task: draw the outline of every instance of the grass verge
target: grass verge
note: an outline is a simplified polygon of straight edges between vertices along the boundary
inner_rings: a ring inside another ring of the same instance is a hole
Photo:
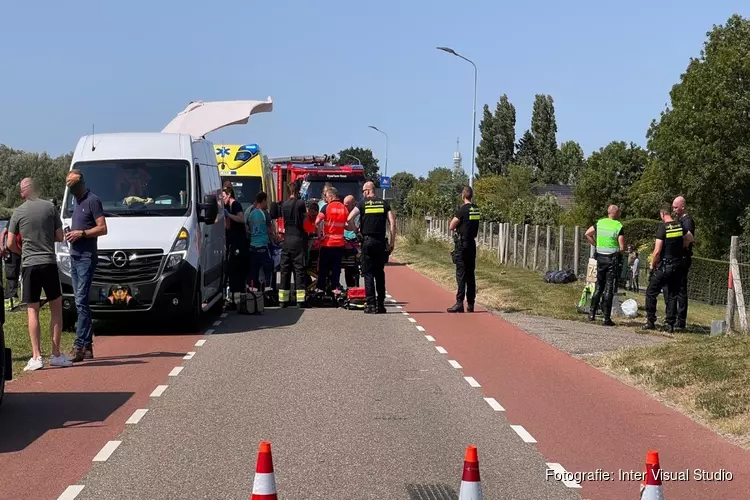
[[[32,352],[28,329],[28,322],[26,310],[12,312],[6,311],[6,321],[3,327],[5,335],[6,347],[12,348],[12,363],[14,379],[24,374],[23,368],[31,357]],[[41,348],[46,366],[51,350],[51,340],[49,330],[50,313],[48,307],[43,307],[40,312],[41,338]],[[70,348],[75,337],[74,333],[64,331],[62,337],[61,350],[66,353]]]
[[[654,346],[622,349],[606,355],[586,358],[587,362],[626,383],[642,389],[694,419],[705,424],[750,450],[750,336],[727,336],[711,337],[707,335],[677,334],[674,341]],[[490,252],[481,252],[477,262],[478,301],[490,309],[506,312],[517,312],[569,320],[585,321],[586,317],[575,310],[582,291],[582,282],[564,285],[543,283],[540,273],[511,266],[499,265]],[[455,269],[450,258],[449,247],[446,243],[430,240],[414,242],[402,237],[394,252],[393,260],[401,262],[449,289],[455,288]],[[712,320],[723,318],[725,308],[692,301],[689,310],[689,329],[694,332],[707,333]],[[645,318],[643,314],[644,296],[628,292],[627,297],[636,299],[641,309],[639,318],[617,322],[644,333]],[[660,315],[664,310],[663,299],[660,295],[658,309]]]

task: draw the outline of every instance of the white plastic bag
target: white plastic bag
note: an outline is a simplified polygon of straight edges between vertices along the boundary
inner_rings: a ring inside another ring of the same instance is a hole
[[[628,318],[634,318],[637,316],[638,308],[637,302],[633,299],[628,299],[621,304],[621,309],[624,315]]]

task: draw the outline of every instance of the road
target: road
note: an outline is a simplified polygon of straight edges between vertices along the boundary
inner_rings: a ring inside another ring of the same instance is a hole
[[[643,470],[647,450],[659,449],[664,470],[724,468],[735,475],[730,482],[671,482],[665,485],[665,498],[744,499],[748,490],[749,454],[641,393],[618,382],[489,313],[450,315],[444,312],[453,295],[404,266],[388,266],[388,289],[394,300],[386,316],[334,309],[269,310],[262,316],[224,315],[205,324],[205,335],[109,335],[96,337],[97,360],[67,369],[45,369],[12,382],[0,419],[0,499],[250,498],[259,441],[271,440],[279,495],[287,499],[348,498],[457,499],[464,450],[468,444],[478,445],[483,490],[486,499],[624,499],[638,496],[639,481],[584,482],[583,487],[546,478],[549,464],[575,472]]]

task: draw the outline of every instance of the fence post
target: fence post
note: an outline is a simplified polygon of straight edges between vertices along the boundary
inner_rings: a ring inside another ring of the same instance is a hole
[[[581,259],[581,227],[576,226],[573,232],[573,271],[577,277],[578,275],[578,264]]]
[[[490,222],[489,227],[489,250],[493,249],[494,238],[493,227],[493,222]]]
[[[517,265],[518,255],[518,224],[514,224],[513,229],[513,265]]]
[[[482,232],[482,245],[486,245],[486,233],[487,225],[486,221],[483,221]]]
[[[510,227],[510,222],[506,223],[505,240],[505,249],[504,254],[505,258],[505,262],[507,265],[510,261]]]
[[[551,259],[551,226],[548,225],[546,232],[546,244],[545,267],[545,272],[550,271]]]
[[[503,223],[498,223],[498,237],[497,254],[498,262],[502,264],[503,256],[502,257],[503,241]]]
[[[533,267],[534,271],[538,269],[538,255],[539,237],[540,229],[539,225],[535,225],[534,237],[534,241],[533,260],[534,260]]]
[[[742,286],[737,258],[737,254],[739,238],[738,236],[732,236],[730,250],[730,278],[731,288],[733,292],[734,299],[739,315],[740,327],[743,332],[747,332],[748,328],[748,324],[743,293]],[[732,319],[733,317],[733,310],[732,312]]]
[[[527,266],[527,256],[528,236],[528,232],[529,226],[528,224],[524,224],[523,237],[523,267],[526,268]]]
[[[562,224],[559,228],[559,246],[558,250],[559,252],[559,256],[558,269],[561,270],[563,269],[564,253],[564,227]]]

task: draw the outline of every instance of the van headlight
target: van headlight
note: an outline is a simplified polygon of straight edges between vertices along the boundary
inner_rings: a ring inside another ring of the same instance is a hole
[[[57,260],[59,269],[65,274],[69,276],[71,272],[71,260],[69,252],[69,248],[67,244],[63,243],[58,243],[57,254]]]
[[[181,228],[175,241],[168,255],[166,266],[166,269],[174,269],[185,260],[189,244],[189,233],[185,228]]]

